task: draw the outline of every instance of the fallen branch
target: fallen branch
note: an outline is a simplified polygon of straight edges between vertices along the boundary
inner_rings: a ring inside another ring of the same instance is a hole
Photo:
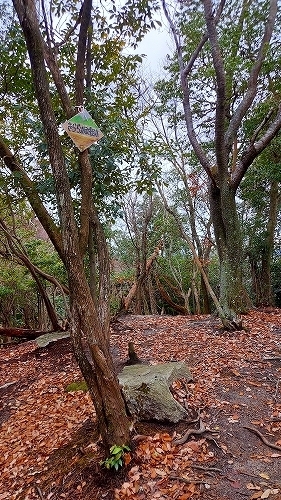
[[[270,442],[256,429],[248,426],[244,426],[244,428],[249,430],[250,431],[254,433],[261,439],[264,444],[273,449],[277,450],[281,452],[281,447]]]
[[[281,361],[281,357],[279,356],[274,356],[272,357],[264,357],[263,360],[268,361],[277,361],[275,360]]]
[[[31,329],[24,328],[8,327],[0,327],[0,336],[6,336],[11,337],[24,338],[32,340],[36,339],[38,337],[47,333],[53,333],[49,331],[42,331]]]
[[[224,454],[225,452],[225,450],[220,446],[219,445],[216,440],[212,437],[208,436],[206,436],[206,440],[213,442],[217,448],[223,451]]]
[[[263,358],[264,359],[250,359],[244,358],[245,363],[246,362],[253,363],[266,363],[267,360]]]
[[[36,489],[39,496],[41,500],[44,500],[44,498],[40,488],[36,485],[35,484],[35,489]]]
[[[237,468],[237,473],[248,476],[249,477],[259,478],[260,480],[260,476],[246,472],[247,471],[238,470]]]

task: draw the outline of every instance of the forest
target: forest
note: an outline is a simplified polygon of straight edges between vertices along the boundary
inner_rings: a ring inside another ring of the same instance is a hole
[[[236,493],[253,498],[281,498],[277,464],[271,467],[277,474],[270,483],[258,484],[252,478],[270,479],[262,468],[248,472],[250,479],[242,484],[236,476],[224,474],[227,487],[225,493],[200,476],[182,479],[176,468],[167,480],[167,469],[161,472],[155,456],[155,448],[168,466],[185,450],[187,454],[178,465],[187,460],[208,464],[216,451],[227,455],[227,445],[205,436],[207,427],[203,422],[223,411],[224,396],[215,391],[231,391],[233,409],[228,415],[227,426],[240,421],[239,407],[247,404],[234,398],[244,390],[244,378],[249,376],[248,388],[261,388],[257,403],[270,407],[270,415],[254,406],[242,426],[249,439],[280,452],[281,409],[280,402],[281,262],[280,239],[281,124],[280,83],[281,51],[280,29],[281,11],[278,0],[193,0],[96,0],[41,0],[0,0],[0,355],[2,370],[0,394],[5,404],[0,423],[11,429],[17,421],[30,431],[25,440],[38,436],[36,428],[31,427],[19,405],[37,399],[27,386],[31,380],[41,406],[47,409],[53,396],[60,394],[61,408],[52,410],[59,416],[68,408],[68,438],[75,430],[76,448],[95,447],[92,458],[100,466],[92,483],[78,460],[75,471],[82,480],[65,483],[67,467],[55,485],[32,475],[17,488],[11,481],[12,463],[20,475],[20,465],[11,453],[11,440],[16,444],[17,426],[3,442],[10,487],[0,491],[0,500],[70,499],[177,498],[237,499]],[[118,377],[125,364],[153,365],[185,360],[192,372],[192,381],[179,380],[171,385],[172,396],[187,409],[193,438],[178,451],[184,427],[155,427],[139,427],[133,422]],[[142,53],[142,42],[152,33],[155,46],[167,39],[165,58],[153,63],[153,45],[149,54]],[[36,344],[47,334],[61,339],[47,346]],[[65,393],[65,387],[77,379],[83,388]],[[214,460],[209,467],[210,475],[221,474]],[[219,389],[208,384],[225,378]],[[146,468],[139,463],[144,455],[150,461]],[[52,364],[57,367],[56,382],[52,381]],[[154,482],[150,490],[146,489],[147,476]],[[60,437],[53,447],[60,450],[63,442]],[[44,413],[33,417],[43,425]],[[48,398],[43,390],[44,383],[51,389]],[[86,440],[96,432],[95,445]],[[107,492],[101,481],[112,483]],[[22,391],[19,401],[12,391]],[[22,443],[13,447],[22,452]],[[272,392],[269,405],[266,392]]]

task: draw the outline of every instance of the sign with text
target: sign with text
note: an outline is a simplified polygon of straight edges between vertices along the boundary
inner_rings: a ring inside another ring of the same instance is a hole
[[[87,110],[83,109],[69,120],[62,124],[62,126],[65,131],[70,137],[79,150],[83,151],[88,148],[94,143],[103,137],[103,135]]]

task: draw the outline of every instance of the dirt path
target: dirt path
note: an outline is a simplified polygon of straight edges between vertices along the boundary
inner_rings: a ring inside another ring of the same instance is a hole
[[[227,500],[267,498],[281,500],[281,310],[253,312],[245,317],[244,322],[248,330],[232,334],[222,332],[217,321],[211,316],[190,317],[126,316],[113,326],[111,342],[116,366],[120,368],[127,356],[127,342],[133,341],[139,357],[150,364],[174,360],[186,360],[194,379],[189,385],[180,380],[172,389],[177,400],[188,407],[190,419],[196,419],[200,413],[201,424],[208,432],[190,436],[186,443],[175,445],[174,441],[180,439],[189,428],[199,429],[200,421],[190,424],[184,422],[173,426],[151,423],[136,423],[134,446],[130,463],[118,474],[106,471],[98,465],[104,457],[102,448],[97,443],[94,411],[87,393],[81,391],[69,393],[64,390],[72,380],[82,380],[67,339],[60,340],[57,344],[39,349],[34,341],[0,350],[1,373],[0,394],[2,405],[0,416],[1,475],[0,500],[77,500],[170,499],[185,500],[190,499]]]

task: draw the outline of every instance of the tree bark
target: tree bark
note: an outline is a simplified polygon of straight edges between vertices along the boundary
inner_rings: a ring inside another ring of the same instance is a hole
[[[39,26],[34,0],[14,0],[14,4],[26,41],[33,73],[33,78],[38,104],[47,142],[50,161],[54,178],[62,236],[62,244],[61,255],[67,271],[69,284],[71,319],[71,334],[75,355],[83,375],[88,385],[96,411],[103,442],[107,449],[114,444],[121,445],[128,444],[130,440],[129,423],[124,402],[109,350],[109,332],[107,328],[109,321],[102,323],[103,315],[97,308],[91,294],[83,264],[85,241],[88,241],[90,217],[90,209],[87,218],[85,209],[83,215],[83,224],[85,228],[79,241],[79,233],[76,223],[72,202],[70,185],[51,99],[44,57],[44,46]],[[84,178],[82,182],[83,187],[82,200],[83,207],[90,206],[92,183]],[[81,171],[82,178],[89,170],[88,154],[86,150],[80,157]],[[82,336],[84,337],[92,356],[92,363],[89,362],[83,348]],[[89,12],[89,1],[85,0],[85,12]],[[45,228],[46,220],[39,220]],[[81,165],[81,157],[86,158]],[[81,28],[85,31],[85,22]]]
[[[124,312],[128,312],[130,306],[137,293],[137,292],[145,278],[147,277],[153,264],[155,260],[158,256],[163,245],[163,241],[160,241],[154,251],[151,255],[147,260],[146,262],[144,271],[137,281],[135,281],[132,286],[128,293],[123,302],[123,310]]]
[[[171,298],[166,289],[161,285],[160,280],[156,278],[157,286],[159,291],[162,298],[171,308],[177,312],[182,315],[188,315],[189,313],[185,306],[181,306],[181,305],[174,302]]]
[[[270,188],[270,197],[266,233],[262,244],[260,253],[256,253],[255,248],[249,250],[249,256],[252,274],[252,280],[255,297],[255,302],[257,306],[272,306],[274,303],[271,282],[271,270],[272,254],[274,246],[274,238],[278,212],[278,205],[280,196],[279,191],[279,185],[278,181],[272,181]]]
[[[53,333],[49,331],[48,332],[40,331],[26,328],[6,327],[0,327],[0,336],[5,336],[19,338],[25,338],[31,340],[35,339],[47,333]]]
[[[259,77],[272,35],[277,11],[277,0],[269,1],[267,17],[255,59],[249,72],[248,88],[229,117],[231,90],[234,83],[225,68],[216,27],[224,6],[223,0],[214,13],[214,3],[210,0],[203,0],[206,28],[206,32],[186,64],[184,57],[183,47],[178,35],[177,29],[167,8],[166,1],[162,0],[163,8],[173,34],[177,51],[183,95],[183,105],[186,125],[189,139],[195,154],[208,176],[210,184],[210,201],[216,242],[218,250],[220,263],[220,316],[225,327],[229,329],[241,328],[241,321],[239,315],[249,303],[242,281],[242,268],[243,258],[239,224],[235,199],[236,192],[244,175],[257,156],[265,149],[281,128],[281,105],[272,115],[272,119],[268,126],[257,140],[256,136],[241,150],[233,165],[231,154],[236,142],[239,129],[257,94],[258,82]],[[207,40],[209,40],[215,76],[216,103],[214,144],[216,163],[214,169],[195,131],[191,101],[191,95],[188,81],[194,64]],[[244,3],[243,8],[238,19],[239,28],[237,33],[243,33],[243,16],[249,15]]]

